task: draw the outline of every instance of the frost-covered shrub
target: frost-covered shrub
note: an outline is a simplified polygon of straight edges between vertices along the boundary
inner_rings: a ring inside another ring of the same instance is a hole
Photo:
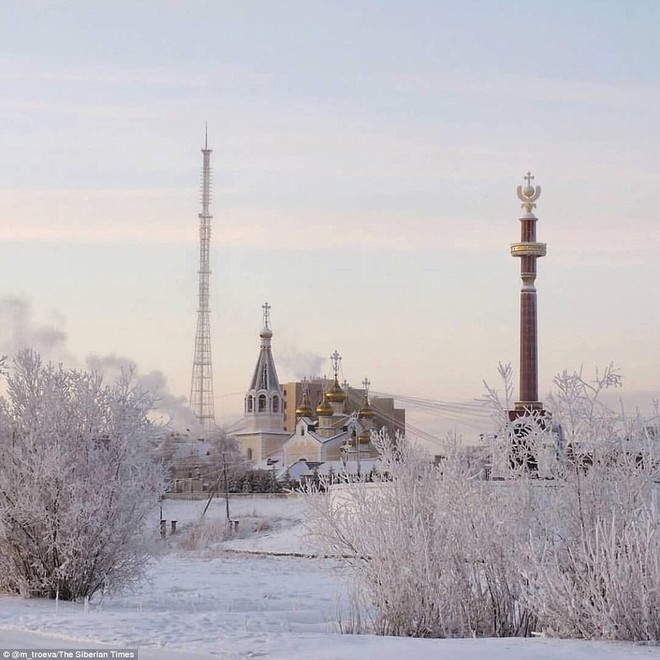
[[[126,379],[114,386],[105,386],[98,375],[43,364],[35,352],[23,351],[17,357],[8,379],[8,396],[0,401],[0,589],[21,594],[76,599],[88,597],[100,590],[117,590],[131,585],[140,578],[149,559],[153,535],[146,535],[145,528],[163,487],[161,470],[149,457],[149,442],[153,437],[153,429],[146,417],[150,404],[148,397],[132,389]]]
[[[202,551],[213,554],[219,547],[222,542],[232,537],[232,531],[228,521],[223,519],[214,519],[202,518],[202,519],[187,526],[181,535],[176,544],[179,549],[187,551]]]
[[[435,467],[427,453],[399,438],[395,445],[382,435],[377,442],[381,451],[380,481],[372,483],[346,483],[328,488],[328,493],[312,492],[309,499],[315,514],[310,524],[325,551],[341,556],[354,573],[361,597],[372,605],[374,630],[380,634],[432,637],[459,636],[495,636],[525,634],[532,621],[528,612],[520,605],[521,576],[514,568],[512,536],[522,527],[518,523],[528,515],[525,498],[488,490],[489,483],[480,480],[456,447],[448,444],[443,462]]]
[[[497,419],[491,466],[496,479],[482,480],[484,474],[454,443],[447,442],[440,465],[434,466],[425,452],[400,438],[394,443],[382,436],[377,440],[382,453],[376,484],[347,483],[311,491],[308,498],[314,514],[310,524],[324,551],[343,558],[359,591],[356,600],[370,603],[375,633],[422,636],[525,635],[536,629],[560,636],[660,641],[660,427],[658,414],[653,420],[628,419],[601,403],[601,390],[619,384],[617,372],[610,367],[592,383],[585,380],[580,373],[559,375],[545,414],[531,413],[511,418],[510,369],[503,367],[505,401],[499,401],[495,390],[488,389],[488,399]]]
[[[630,640],[660,640],[660,513],[656,504],[660,486],[660,439],[657,415],[654,420],[628,419],[600,402],[602,390],[618,383],[617,373],[610,368],[592,382],[585,381],[580,373],[564,373],[555,379],[555,393],[548,402],[554,424],[562,430],[563,450],[554,464],[552,479],[536,487],[535,532],[521,551],[521,568],[530,582],[525,599],[537,613],[546,632],[560,636]]]

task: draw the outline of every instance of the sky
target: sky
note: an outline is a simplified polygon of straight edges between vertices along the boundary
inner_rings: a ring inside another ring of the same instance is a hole
[[[355,386],[367,375],[374,391],[449,402],[473,400],[483,394],[483,380],[496,384],[498,362],[518,364],[519,262],[509,255],[509,244],[518,240],[521,209],[514,190],[529,169],[543,190],[538,203],[538,240],[548,243],[548,256],[538,261],[540,395],[547,395],[557,372],[582,368],[589,374],[613,361],[621,370],[632,406],[659,398],[660,236],[657,217],[660,90],[660,4],[654,0],[394,1],[88,1],[9,0],[0,7],[0,350],[7,354],[28,343],[50,359],[81,365],[132,359],[183,407],[189,394],[196,323],[200,151],[207,121],[214,173],[211,314],[216,417],[237,417],[257,357],[264,300],[272,305],[273,350],[281,381],[330,373],[330,353],[340,351],[343,376]]]

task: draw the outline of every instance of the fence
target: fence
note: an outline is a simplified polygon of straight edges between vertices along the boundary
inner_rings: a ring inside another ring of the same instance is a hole
[[[272,499],[282,498],[297,497],[298,495],[284,492],[286,493],[229,493],[229,499],[255,499],[274,498]],[[177,493],[169,492],[164,495],[164,499],[197,501],[198,500],[207,500],[211,494],[208,490],[201,492],[197,492]],[[225,493],[223,492],[216,492],[213,499],[225,499]]]

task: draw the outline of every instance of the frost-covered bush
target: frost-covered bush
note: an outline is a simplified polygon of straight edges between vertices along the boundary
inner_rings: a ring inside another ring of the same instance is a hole
[[[377,441],[382,457],[376,484],[352,483],[347,477],[342,485],[308,493],[314,515],[310,523],[323,551],[343,558],[359,591],[354,600],[370,603],[375,633],[421,636],[489,636],[526,635],[537,629],[554,635],[631,640],[660,640],[660,457],[658,416],[653,420],[629,420],[600,403],[602,389],[618,384],[618,375],[610,367],[591,384],[578,373],[558,376],[546,414],[530,413],[510,419],[510,368],[501,368],[505,383],[505,401],[499,401],[495,390],[489,389],[487,398],[496,415],[492,462],[494,479],[488,480],[456,443],[448,441],[441,462],[434,466],[429,455],[400,437],[394,444],[383,435]]]
[[[100,590],[117,590],[131,585],[140,578],[149,559],[153,535],[145,534],[145,528],[163,487],[161,470],[149,457],[149,443],[153,438],[153,427],[146,417],[150,404],[149,397],[130,388],[127,377],[115,386],[104,385],[98,375],[43,364],[35,352],[23,351],[16,358],[8,380],[8,398],[0,400],[0,589],[21,594],[76,599],[88,597]]]
[[[315,514],[310,524],[325,551],[342,557],[355,575],[360,598],[372,605],[374,630],[380,634],[430,637],[463,636],[497,636],[526,634],[532,621],[529,613],[520,605],[521,577],[514,567],[512,536],[519,535],[528,514],[525,498],[493,491],[477,475],[455,446],[448,443],[443,462],[436,467],[426,452],[400,438],[393,444],[382,434],[377,441],[381,454],[380,478],[373,483],[346,482],[328,489],[327,493],[310,493],[309,499]]]
[[[221,543],[232,537],[232,531],[227,520],[203,518],[187,526],[177,541],[176,545],[179,549],[187,551],[203,551],[207,554],[213,555],[213,553],[218,551]]]
[[[660,640],[660,512],[656,503],[660,489],[660,437],[657,418],[645,421],[616,413],[601,402],[602,390],[619,383],[617,372],[609,368],[593,382],[586,381],[580,373],[563,373],[555,379],[555,392],[548,403],[554,425],[562,430],[563,448],[554,464],[551,479],[537,485],[534,495],[536,502],[534,531],[520,553],[522,566],[530,585],[525,599],[537,613],[546,632],[560,636],[630,640]]]

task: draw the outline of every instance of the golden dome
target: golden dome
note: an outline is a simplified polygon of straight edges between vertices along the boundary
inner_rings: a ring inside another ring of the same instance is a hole
[[[337,403],[341,403],[346,402],[347,396],[339,384],[338,380],[337,375],[335,375],[333,383],[330,388],[326,391],[325,396],[329,402]]]
[[[368,402],[364,402],[366,403],[362,406],[358,412],[358,416],[361,420],[366,418],[370,419],[375,417],[375,411],[371,407]]]
[[[327,392],[323,397],[322,401],[317,408],[316,411],[319,416],[330,416],[334,414],[334,410],[328,401]]]
[[[362,444],[367,444],[370,442],[371,436],[369,431],[365,429],[359,434],[358,439],[359,443]]]
[[[303,393],[300,405],[296,408],[295,413],[297,417],[311,416],[313,414],[313,410],[309,402],[308,396],[306,391]]]

